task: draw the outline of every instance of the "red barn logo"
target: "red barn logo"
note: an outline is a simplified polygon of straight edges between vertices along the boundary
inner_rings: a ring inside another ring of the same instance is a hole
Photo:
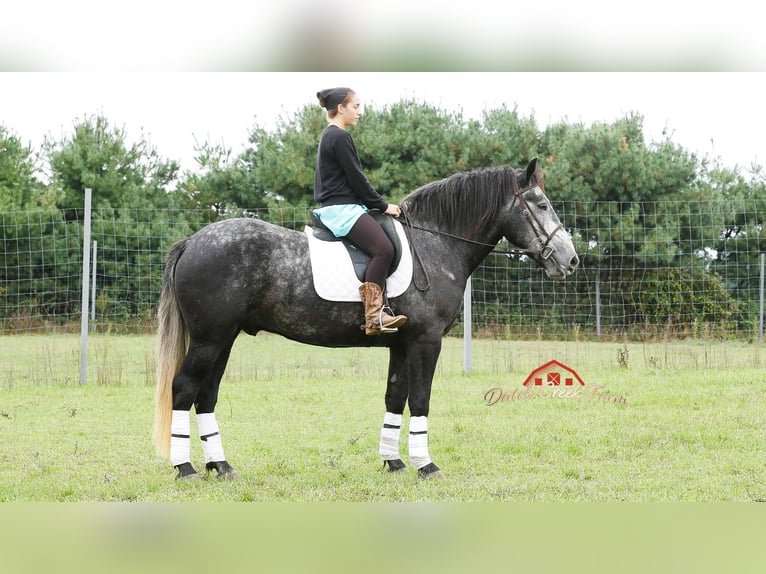
[[[556,360],[551,360],[532,371],[523,383],[524,386],[531,387],[554,386],[564,386],[569,387],[578,386],[585,386],[585,383],[575,370]]]

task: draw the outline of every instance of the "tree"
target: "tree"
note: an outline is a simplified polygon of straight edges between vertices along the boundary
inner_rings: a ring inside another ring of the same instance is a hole
[[[359,123],[352,131],[364,170],[369,180],[380,194],[391,201],[397,201],[418,187],[466,168],[468,143],[463,136],[463,123],[461,114],[450,114],[429,105],[406,100],[382,110],[367,109]],[[256,125],[251,133],[248,147],[239,159],[247,174],[246,185],[253,199],[267,203],[283,202],[296,207],[314,206],[313,191],[317,148],[320,137],[327,124],[325,113],[318,105],[307,105],[294,115],[281,118],[275,131],[271,132]]]
[[[178,194],[173,193],[179,167],[177,162],[164,160],[143,136],[135,143],[129,144],[125,129],[112,127],[107,119],[99,115],[87,117],[75,123],[73,137],[65,137],[58,141],[47,140],[44,146],[51,173],[51,184],[59,196],[58,208],[67,209],[78,209],[82,207],[84,189],[89,188],[93,190],[93,207],[109,207],[154,208],[169,207],[177,203]]]
[[[702,193],[708,197],[717,198],[718,233],[708,240],[705,256],[711,271],[719,275],[728,289],[736,298],[750,306],[753,317],[757,316],[759,296],[760,270],[760,255],[766,252],[766,178],[760,169],[756,169],[748,181],[737,169],[728,169],[715,165],[710,169],[704,169]]]
[[[32,205],[35,201],[41,199],[39,195],[42,186],[37,177],[38,170],[30,145],[24,145],[21,140],[4,126],[0,124],[0,212],[5,211],[19,210]]]
[[[254,188],[247,164],[241,157],[232,157],[232,150],[220,144],[212,144],[206,142],[194,148],[197,153],[195,157],[198,168],[198,172],[187,172],[180,186],[191,208],[208,208],[222,214],[227,208],[241,207],[252,208],[266,207],[265,203]]]
[[[468,163],[471,167],[482,167],[494,165],[507,164],[517,167],[524,167],[532,158],[540,156],[541,134],[533,116],[526,118],[520,116],[516,107],[512,109],[503,106],[496,109],[488,110],[484,112],[478,137],[471,135],[471,126],[467,127],[470,144],[468,151],[470,159]]]
[[[462,137],[463,122],[461,113],[452,114],[425,103],[419,103],[412,100],[404,100],[378,111],[371,109],[366,111],[361,121],[354,129],[354,136],[363,166],[370,181],[380,194],[395,202],[419,187],[432,181],[441,179],[463,169],[465,157],[465,141]]]
[[[313,192],[316,158],[319,138],[326,124],[325,114],[320,106],[305,106],[293,116],[281,117],[273,133],[257,125],[252,129],[249,139],[249,145],[243,153],[240,159],[248,175],[247,184],[251,202],[241,207],[257,207],[258,203],[265,205],[284,203],[297,207],[313,205]]]
[[[541,150],[545,155],[547,187],[563,200],[576,202],[576,215],[566,222],[580,231],[590,246],[588,257],[632,258],[644,250],[648,239],[655,237],[654,246],[669,227],[667,215],[662,212],[663,200],[680,199],[697,180],[697,158],[667,140],[650,146],[645,143],[643,133],[643,118],[638,115],[629,115],[610,124],[596,123],[589,127],[579,124],[554,123],[541,136]],[[678,252],[678,245],[672,240],[664,242],[666,249],[661,259],[674,258]],[[632,263],[627,260],[620,265],[626,266]]]
[[[99,244],[99,258],[101,305],[111,305],[114,315],[143,314],[155,304],[157,287],[161,280],[162,261],[168,240],[157,231],[168,228],[167,208],[179,206],[181,195],[175,190],[178,168],[176,161],[164,161],[144,137],[131,144],[124,128],[113,128],[104,116],[94,116],[75,122],[73,135],[57,141],[47,140],[43,148],[49,163],[51,188],[57,197],[58,214],[64,223],[56,226],[40,238],[42,257],[49,261],[54,250],[45,246],[46,235],[52,236],[50,241],[70,241],[78,236],[81,228],[85,188],[91,188],[93,192],[92,238]],[[72,256],[57,265],[65,272],[47,274],[43,262],[35,264],[52,287],[48,290],[56,295],[46,298],[40,314],[58,313],[63,309],[73,313],[77,299],[68,292],[74,288],[79,289],[79,274],[73,268],[80,264],[76,257]],[[105,293],[120,292],[119,303],[108,298]],[[128,273],[133,269],[148,270],[143,274]]]
[[[725,322],[737,315],[732,297],[720,288],[721,282],[713,273],[707,253],[716,246],[723,228],[721,194],[711,192],[698,158],[667,139],[647,145],[643,135],[643,118],[635,113],[611,123],[596,123],[588,127],[581,124],[556,124],[546,129],[542,136],[542,148],[545,154],[548,189],[563,199],[574,201],[573,212],[564,221],[587,246],[581,253],[584,267],[599,267],[603,299],[622,311],[615,324],[659,325],[665,328],[682,329],[693,323]],[[592,287],[583,284],[581,291],[586,296]],[[655,294],[656,300],[642,296],[644,292]]]

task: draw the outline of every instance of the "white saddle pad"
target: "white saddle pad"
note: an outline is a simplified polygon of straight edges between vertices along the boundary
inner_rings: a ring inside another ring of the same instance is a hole
[[[325,300],[345,302],[361,302],[359,287],[361,283],[356,276],[351,258],[345,246],[339,241],[328,242],[317,239],[313,235],[313,228],[306,226],[304,231],[308,240],[313,280],[315,289],[318,295]],[[387,278],[386,292],[387,298],[394,298],[404,293],[411,283],[413,272],[412,258],[407,238],[401,223],[394,221],[396,231],[401,241],[402,252],[399,264],[393,274]]]

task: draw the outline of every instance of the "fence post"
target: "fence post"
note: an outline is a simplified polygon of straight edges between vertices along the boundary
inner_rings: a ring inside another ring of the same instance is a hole
[[[92,259],[91,296],[91,300],[90,304],[91,312],[91,321],[95,321],[96,303],[96,284],[97,262],[97,241],[94,240],[92,244],[92,249],[93,255]]]
[[[596,323],[596,333],[597,337],[601,338],[601,313],[600,290],[600,268],[596,266],[595,291],[595,301]]]
[[[87,373],[88,336],[89,282],[91,219],[91,201],[92,193],[91,189],[85,188],[85,205],[83,247],[81,306],[81,361],[80,384],[86,383]]]
[[[472,311],[471,307],[472,299],[472,294],[471,277],[469,276],[467,280],[464,293],[463,308],[464,365],[464,373],[469,374],[472,370]]]
[[[759,292],[759,341],[763,341],[764,331],[764,270],[766,257],[766,253],[760,253],[760,269]]]

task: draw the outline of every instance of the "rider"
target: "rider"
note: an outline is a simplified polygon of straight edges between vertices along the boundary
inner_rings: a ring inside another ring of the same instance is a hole
[[[365,322],[363,326],[367,335],[394,332],[408,320],[404,315],[392,316],[385,311],[383,300],[386,278],[394,256],[394,248],[381,226],[367,212],[371,209],[378,209],[391,216],[398,217],[401,212],[399,205],[387,203],[372,186],[363,172],[358,154],[352,137],[346,130],[357,123],[361,113],[361,103],[355,92],[348,88],[339,87],[320,91],[316,94],[320,104],[326,110],[329,124],[322,133],[317,154],[314,190],[314,198],[321,205],[314,212],[325,226],[331,230],[336,237],[345,237],[371,256],[365,276],[365,282],[358,288],[365,310]]]

